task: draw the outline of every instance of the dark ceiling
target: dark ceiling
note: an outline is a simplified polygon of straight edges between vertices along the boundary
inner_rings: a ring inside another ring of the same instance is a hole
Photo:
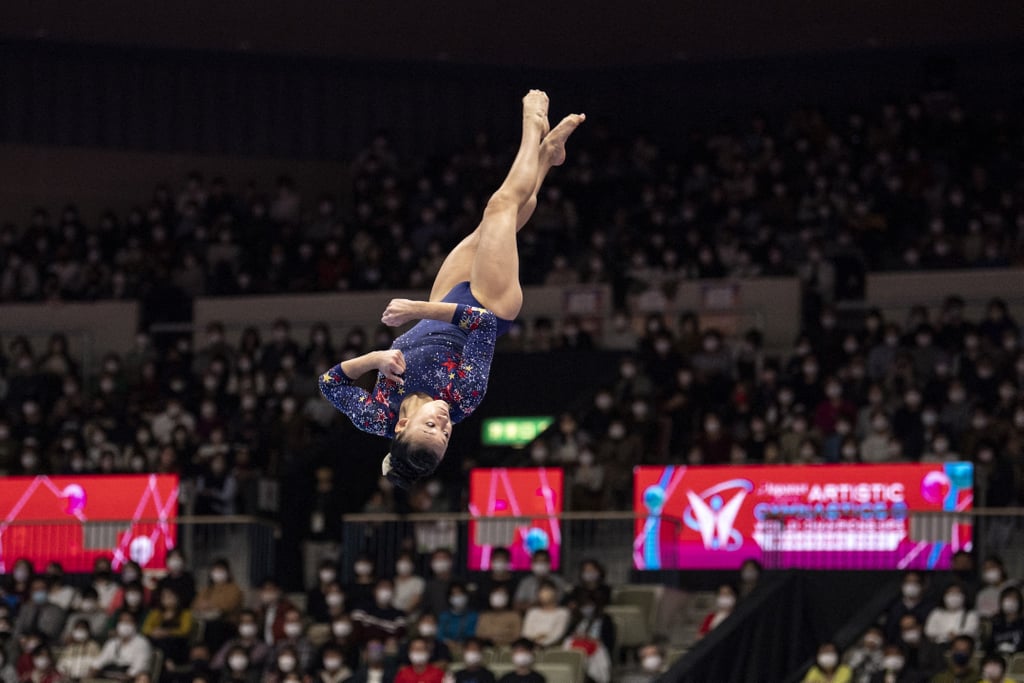
[[[629,2],[570,0],[499,2],[492,0],[318,0],[283,2],[256,0],[88,0],[7,0],[0,5],[0,36],[8,38],[207,50],[316,55],[375,61],[446,61],[454,63],[519,65],[551,68],[666,63],[672,61],[922,46],[991,41],[1005,42],[1024,38],[1024,2],[1020,0],[915,0],[750,0],[746,1],[636,0]]]

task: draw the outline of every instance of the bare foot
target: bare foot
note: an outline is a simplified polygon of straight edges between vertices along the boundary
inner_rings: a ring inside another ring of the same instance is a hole
[[[550,127],[547,116],[548,116],[549,99],[546,93],[540,90],[531,90],[523,97],[523,111],[524,123],[539,123],[542,137],[548,134]]]
[[[552,166],[560,166],[565,160],[566,156],[565,143],[568,138],[585,119],[585,114],[569,114],[545,136],[541,144],[541,158],[547,158]]]

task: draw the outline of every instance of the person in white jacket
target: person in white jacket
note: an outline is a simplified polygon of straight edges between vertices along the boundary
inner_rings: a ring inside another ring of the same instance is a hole
[[[942,605],[933,609],[926,619],[924,631],[927,638],[935,643],[944,645],[952,642],[955,637],[965,635],[977,639],[979,632],[979,619],[977,613],[972,609],[968,609],[966,605],[966,598],[963,588],[957,584],[951,584],[944,592]]]

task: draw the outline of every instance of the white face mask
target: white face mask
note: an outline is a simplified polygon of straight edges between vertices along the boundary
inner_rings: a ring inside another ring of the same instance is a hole
[[[430,638],[435,636],[437,632],[437,626],[432,623],[423,623],[418,626],[418,631],[421,636],[425,637]]]
[[[1001,608],[1004,613],[1009,614],[1016,614],[1020,609],[1020,602],[1015,598],[1009,597],[1011,598],[1004,598],[1001,602]]]
[[[431,567],[432,571],[436,574],[444,574],[450,571],[452,564],[450,560],[444,559],[432,560]]]
[[[328,671],[336,671],[340,669],[342,665],[342,659],[335,657],[328,657],[323,659],[324,668]]]
[[[716,606],[719,610],[724,611],[731,610],[735,605],[735,597],[731,595],[719,595],[716,599]]]
[[[50,665],[50,661],[49,657],[43,656],[38,656],[33,658],[33,664],[36,669],[40,671],[44,671],[48,669]]]
[[[319,578],[322,583],[327,584],[333,582],[336,578],[336,572],[333,570],[326,569],[324,570],[320,570],[319,574]]]
[[[131,607],[135,607],[139,605],[142,601],[142,597],[139,593],[132,591],[124,594],[124,601],[127,605]]]
[[[491,567],[494,572],[503,573],[509,570],[509,564],[507,560],[495,560],[491,563]]]
[[[648,655],[642,658],[641,665],[644,671],[651,672],[657,672],[661,670],[663,662],[662,657],[658,655]]]
[[[173,572],[178,572],[184,569],[184,561],[179,557],[172,557],[167,559],[167,569]]]
[[[234,671],[242,671],[248,668],[248,658],[243,655],[239,654],[237,655],[232,655],[228,661],[229,667]]]
[[[988,569],[983,572],[983,579],[987,585],[998,585],[1002,580],[1002,572],[998,569]]]
[[[911,600],[916,599],[920,596],[921,590],[920,584],[911,582],[902,584],[902,595],[906,598]]]
[[[401,576],[408,576],[412,574],[413,568],[413,562],[406,560],[401,560],[396,563],[396,573]]]
[[[539,576],[547,576],[550,572],[551,566],[546,562],[534,562],[531,566],[531,570],[534,575]]]
[[[499,610],[506,608],[509,602],[509,598],[507,594],[503,593],[495,593],[490,595],[489,602],[490,606],[494,609]]]
[[[531,666],[534,660],[533,655],[528,652],[521,652],[515,652],[512,657],[513,664],[517,667],[527,667]]]
[[[466,650],[463,654],[464,663],[468,666],[474,666],[478,664],[482,661],[482,653],[477,650]]]
[[[355,573],[359,576],[362,577],[368,576],[372,570],[372,564],[365,562],[357,562],[354,566]]]
[[[921,631],[917,629],[910,629],[912,630],[903,631],[901,635],[903,641],[908,644],[913,645],[920,643],[921,639]]]
[[[393,592],[388,589],[382,589],[375,592],[375,596],[376,600],[379,604],[384,605],[389,604],[393,596]]]
[[[818,663],[821,668],[826,670],[830,670],[834,668],[838,662],[838,656],[836,653],[826,652],[818,655],[817,660]]]
[[[340,593],[328,593],[325,598],[326,604],[330,607],[341,607],[344,603],[344,596]]]
[[[410,652],[408,656],[410,661],[413,665],[421,666],[427,663],[429,657],[429,653],[421,651],[417,651],[413,652]]]
[[[457,595],[453,595],[450,599],[450,604],[453,610],[460,610],[465,609],[468,604],[468,596],[461,594]]]
[[[296,659],[292,656],[286,655],[278,658],[277,663],[279,670],[286,673],[293,671],[296,665]]]
[[[297,638],[302,634],[303,628],[301,623],[293,622],[289,622],[284,625],[284,634],[290,638]]]
[[[983,670],[983,674],[985,681],[993,683],[1000,683],[1003,679],[1001,666],[987,665]]]
[[[895,672],[901,671],[905,663],[904,657],[897,655],[890,655],[884,657],[882,661],[882,666],[886,671]]]
[[[223,583],[227,581],[228,577],[227,572],[222,569],[216,569],[211,571],[211,580],[215,583]]]
[[[127,622],[119,622],[116,627],[116,633],[122,638],[130,638],[135,635],[136,631],[135,625]]]
[[[332,633],[339,638],[344,638],[351,634],[353,629],[352,624],[348,621],[337,621],[332,624]]]
[[[953,593],[945,595],[944,602],[947,609],[954,610],[958,610],[962,608],[964,604],[964,596],[959,593]]]

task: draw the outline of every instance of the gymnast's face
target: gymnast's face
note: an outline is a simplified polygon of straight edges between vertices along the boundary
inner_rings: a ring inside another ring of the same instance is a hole
[[[452,428],[448,404],[442,400],[434,400],[423,404],[412,414],[399,420],[395,427],[395,433],[402,433],[404,439],[429,450],[436,454],[438,459],[442,459],[447,448]]]

